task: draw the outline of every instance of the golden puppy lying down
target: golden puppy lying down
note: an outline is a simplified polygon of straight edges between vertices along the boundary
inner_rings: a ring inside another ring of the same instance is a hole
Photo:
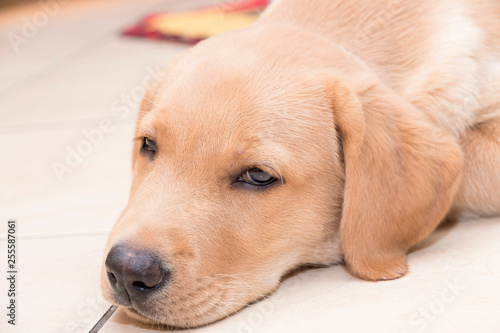
[[[134,141],[133,178],[129,203],[110,234],[102,272],[102,290],[107,299],[126,308],[127,312],[138,319],[180,327],[198,326],[221,319],[274,290],[285,273],[305,264],[331,265],[343,262],[351,273],[368,281],[399,278],[408,272],[407,250],[425,237],[449,214],[486,216],[500,214],[500,2],[496,0],[394,0],[329,0],[319,1],[283,0],[274,2],[253,27],[223,34],[200,43],[174,60],[161,78],[152,84],[143,101]]]

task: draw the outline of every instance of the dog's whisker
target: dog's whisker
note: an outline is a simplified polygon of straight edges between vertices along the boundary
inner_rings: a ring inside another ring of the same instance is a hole
[[[202,309],[198,303],[198,305],[194,307],[197,311],[200,316],[204,316],[205,315],[214,309],[217,309],[217,305],[207,301],[207,302],[204,303],[212,306],[210,307],[204,311]]]
[[[206,304],[213,306],[211,307],[217,309],[221,309],[220,305],[216,304],[218,303],[207,302]],[[204,313],[203,311],[199,310],[199,312],[202,316],[203,315],[207,312]]]
[[[251,276],[247,273],[239,273],[229,274],[217,273],[219,274],[214,274],[214,276],[226,276],[230,277],[243,276]]]
[[[257,295],[258,296],[262,297],[263,299],[267,299],[267,297],[249,284],[247,282],[240,278],[234,275],[227,275],[240,281],[245,285],[251,290],[255,292]]]
[[[234,305],[245,306],[249,303],[243,302],[229,301],[220,302],[223,303],[221,304],[228,305],[232,304]]]
[[[251,294],[245,293],[241,294],[237,294],[231,293],[233,294],[223,294],[226,296],[255,296],[255,294]]]
[[[217,309],[221,310],[221,311],[226,318],[230,317],[229,316],[229,315],[226,311],[226,303],[220,300],[214,298],[212,295],[205,291],[206,294],[213,299],[216,303],[216,304],[210,303],[210,304],[214,305]],[[220,304],[224,306],[219,306],[217,304]]]
[[[231,282],[227,282],[229,283],[221,284],[213,284],[216,285],[216,286],[221,288],[225,288],[229,287],[231,289],[237,288],[237,287],[241,286],[241,283]]]
[[[252,298],[255,299],[255,297],[264,299],[268,299],[269,297],[265,295],[264,295],[255,289],[251,288],[249,289],[253,292],[252,293],[234,294],[224,294],[227,296],[247,296]],[[225,287],[222,285],[220,285],[220,287]],[[241,283],[240,285],[237,286],[241,286]]]

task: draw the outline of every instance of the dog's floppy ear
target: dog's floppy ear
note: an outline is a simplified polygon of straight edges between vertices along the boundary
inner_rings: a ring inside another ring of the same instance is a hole
[[[462,152],[452,137],[432,123],[423,113],[382,85],[377,83],[355,92],[349,89],[342,81],[329,82],[327,89],[332,102],[334,120],[343,144],[346,178],[341,224],[341,239],[347,267],[353,274],[368,280],[381,280],[398,278],[408,271],[406,254],[409,248],[429,234],[443,218],[451,204],[460,182],[462,162]]]

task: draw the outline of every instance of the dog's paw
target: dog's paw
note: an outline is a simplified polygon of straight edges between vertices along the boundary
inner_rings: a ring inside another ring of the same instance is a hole
[[[405,275],[408,271],[408,264],[406,255],[396,255],[396,256],[380,258],[373,258],[356,261],[347,261],[347,269],[354,275],[365,280],[373,281],[397,279]]]

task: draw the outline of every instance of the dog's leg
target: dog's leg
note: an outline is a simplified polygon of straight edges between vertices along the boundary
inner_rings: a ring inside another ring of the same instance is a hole
[[[456,197],[451,215],[458,216],[492,216],[500,214],[500,102],[493,107],[489,107],[492,111],[487,113],[490,114],[478,122],[468,135],[461,140],[465,158],[463,180],[461,187]]]

